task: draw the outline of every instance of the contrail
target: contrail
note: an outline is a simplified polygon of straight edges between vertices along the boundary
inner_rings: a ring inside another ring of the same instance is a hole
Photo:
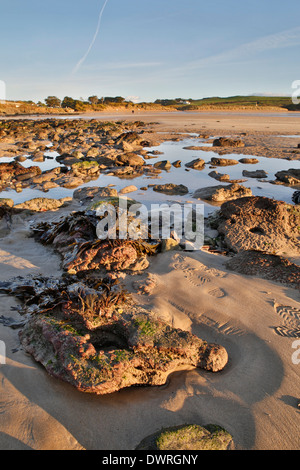
[[[107,4],[109,0],[105,0],[104,4],[103,5],[99,14],[98,22],[96,30],[93,38],[91,43],[90,43],[89,47],[84,55],[79,61],[73,70],[73,74],[77,72],[86,59],[90,52],[96,40],[99,33],[100,28],[101,24],[102,17]]]

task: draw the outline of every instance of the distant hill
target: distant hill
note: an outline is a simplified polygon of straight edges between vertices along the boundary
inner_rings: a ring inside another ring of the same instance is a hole
[[[300,110],[300,106],[296,106],[292,104],[291,97],[286,96],[282,97],[278,96],[244,96],[236,95],[238,96],[226,97],[212,97],[195,100],[196,99],[181,100],[181,103],[177,101],[175,105],[174,101],[167,104],[182,110],[198,110],[210,108],[234,109],[270,108],[279,108],[287,110]]]

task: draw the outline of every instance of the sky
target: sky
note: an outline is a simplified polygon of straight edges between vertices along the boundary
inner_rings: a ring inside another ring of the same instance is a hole
[[[258,94],[292,95],[292,82],[300,79],[299,55],[300,45],[300,0],[208,0],[53,0],[49,1],[33,0],[0,0],[0,83],[6,84],[6,99],[42,101],[49,95],[87,99],[90,95],[105,96],[121,96],[134,101],[153,101],[157,99],[174,98],[196,99],[205,97]]]

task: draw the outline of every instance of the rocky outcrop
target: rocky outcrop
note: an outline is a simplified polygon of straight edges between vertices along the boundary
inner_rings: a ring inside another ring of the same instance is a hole
[[[233,183],[227,186],[221,186],[223,185],[209,187],[201,188],[195,191],[193,198],[205,200],[220,204],[226,201],[248,196],[252,195],[252,190],[236,183]]]
[[[18,278],[11,281],[0,282],[0,292],[16,296],[24,303],[19,309],[21,314],[27,314],[27,320],[20,333],[20,339],[24,350],[33,356],[35,360],[42,364],[50,375],[69,383],[81,392],[92,393],[100,395],[109,394],[131,386],[144,385],[164,385],[169,374],[179,369],[199,368],[211,372],[219,372],[229,363],[226,349],[220,345],[208,343],[187,331],[174,328],[162,320],[151,311],[135,305],[128,293],[108,279],[90,276],[81,281],[73,276],[66,276],[60,280],[37,277],[25,279]]]
[[[228,202],[222,205],[219,218],[218,230],[224,237],[224,244],[231,250],[235,252],[239,252],[247,250],[253,250],[260,251],[271,254],[278,253],[294,253],[299,255],[300,249],[300,235],[299,231],[300,219],[300,213],[299,209],[282,201],[278,201],[264,197],[247,197]]]
[[[84,307],[70,304],[63,306],[61,319],[50,312],[45,316],[38,315],[31,318],[20,333],[21,342],[24,349],[43,365],[49,374],[69,383],[80,391],[102,395],[112,393],[128,387],[140,385],[164,385],[170,373],[183,368],[200,368],[212,372],[218,372],[226,366],[228,359],[226,350],[221,346],[207,343],[185,331],[172,328],[167,324],[151,316],[147,310],[131,308],[120,313],[114,311],[111,318],[106,318],[93,308],[93,322],[86,322],[85,328],[77,322],[72,325],[70,319],[79,308],[78,317],[85,316]],[[94,328],[88,330],[87,325]],[[63,320],[68,318],[68,324]]]

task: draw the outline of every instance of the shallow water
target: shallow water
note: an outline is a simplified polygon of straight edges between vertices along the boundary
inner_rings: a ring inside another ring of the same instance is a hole
[[[194,150],[187,150],[183,147],[192,146],[209,146],[204,139],[199,138],[192,134],[180,141],[163,142],[160,146],[149,148],[149,151],[158,150],[164,154],[147,160],[146,163],[152,163],[168,160],[172,163],[180,159],[183,165],[179,168],[172,167],[169,171],[163,171],[154,178],[145,176],[127,179],[101,174],[99,178],[83,185],[80,187],[113,185],[118,190],[132,184],[140,188],[150,185],[167,183],[182,184],[188,187],[189,193],[184,196],[168,196],[161,193],[154,192],[150,186],[147,191],[139,190],[127,195],[150,207],[151,203],[155,204],[168,201],[192,202],[197,203],[202,202],[192,198],[193,191],[207,186],[228,185],[228,183],[218,181],[208,175],[213,170],[209,164],[211,158],[219,155],[212,151]],[[238,165],[214,168],[217,172],[229,174],[231,179],[248,179],[243,185],[252,189],[253,195],[264,196],[291,203],[291,198],[296,188],[279,185],[275,185],[268,182],[275,179],[275,173],[280,170],[286,170],[292,168],[300,169],[300,162],[274,158],[258,157],[254,156],[259,160],[259,164],[245,164],[239,163]],[[74,189],[54,188],[45,193],[40,191],[27,188],[20,193],[10,190],[1,192],[0,197],[8,197],[14,200],[15,204],[37,197],[59,198],[73,195]],[[59,154],[49,151],[45,154],[53,158],[40,163],[33,162],[29,159],[21,164],[27,167],[33,165],[39,166],[44,171],[61,165],[54,158]],[[243,170],[253,171],[257,169],[264,170],[268,173],[268,178],[261,180],[254,178],[244,178],[242,174]],[[207,164],[203,170],[186,169],[185,164],[196,158],[202,158]],[[237,160],[248,157],[246,155],[226,154],[223,158]],[[205,202],[205,215],[212,212],[218,207]],[[0,162],[11,161],[12,159],[2,158]]]

